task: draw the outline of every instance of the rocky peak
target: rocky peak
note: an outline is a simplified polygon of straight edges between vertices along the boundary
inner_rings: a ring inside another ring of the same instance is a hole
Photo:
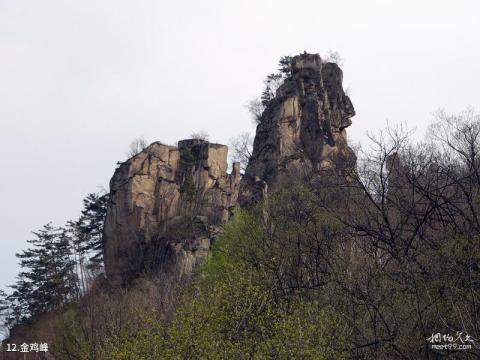
[[[257,127],[252,156],[241,181],[239,164],[234,164],[232,174],[227,173],[227,146],[198,139],[179,140],[177,147],[154,143],[141,152],[120,165],[116,170],[110,182],[110,202],[108,206],[104,234],[104,254],[106,274],[112,284],[125,284],[143,272],[156,275],[168,292],[197,266],[205,261],[211,244],[219,230],[219,226],[231,219],[235,205],[248,206],[259,201],[269,193],[282,188],[290,179],[304,176],[328,176],[341,173],[355,163],[355,157],[346,140],[346,129],[355,113],[351,102],[342,87],[342,71],[336,64],[323,62],[319,55],[304,53],[293,58],[290,73],[278,90],[276,96],[268,104]]]
[[[227,175],[227,146],[196,139],[180,140],[177,147],[169,146],[156,142],[122,164],[117,168],[110,182],[111,201],[108,206],[104,234],[105,267],[107,276],[113,284],[125,284],[141,272],[171,272],[170,278],[179,278],[191,268],[205,259],[217,226],[228,221],[236,204],[240,177],[239,164],[234,164],[232,173]]]
[[[321,173],[327,170],[338,173],[356,161],[355,157],[346,140],[346,128],[351,125],[351,118],[356,114],[349,98],[345,93],[342,86],[343,74],[338,65],[333,63],[324,63],[318,54],[305,53],[292,58],[291,74],[278,89],[276,97],[268,103],[257,129],[253,149],[253,153],[242,180],[240,202],[244,207],[261,199],[260,188],[264,193],[267,186],[270,191],[275,191],[285,183],[289,177]]]

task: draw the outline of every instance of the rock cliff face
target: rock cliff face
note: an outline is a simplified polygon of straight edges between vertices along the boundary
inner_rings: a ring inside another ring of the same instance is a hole
[[[110,182],[110,198],[104,232],[104,257],[107,277],[112,284],[126,284],[138,275],[144,272],[155,274],[167,288],[180,281],[184,275],[190,274],[195,266],[205,261],[211,244],[221,225],[229,220],[236,205],[248,206],[259,201],[269,193],[277,190],[291,178],[303,175],[329,176],[333,173],[342,175],[355,164],[356,159],[346,140],[346,129],[351,123],[350,119],[355,113],[351,102],[342,89],[342,70],[335,63],[323,63],[319,55],[304,53],[293,58],[291,72],[266,108],[256,132],[252,156],[241,181],[239,164],[234,164],[232,174],[227,174],[227,147],[200,140],[183,140],[175,147],[154,143],[140,153],[119,166]]]
[[[167,146],[157,142],[152,144],[143,151],[120,165],[116,170],[110,182],[111,200],[108,207],[104,231],[104,254],[106,274],[112,284],[126,284],[141,272],[156,273],[172,282],[191,272],[194,267],[205,260],[212,240],[217,232],[217,226],[228,221],[236,204],[240,179],[239,164],[234,164],[232,174],[227,174],[227,147],[223,145],[213,144],[200,140],[186,140],[178,142],[178,147]]]
[[[319,55],[304,53],[293,58],[291,73],[277,91],[277,95],[267,106],[257,127],[252,156],[246,169],[241,186],[240,205],[245,206],[256,202],[264,196],[265,191],[274,192],[290,178],[305,175],[340,174],[350,169],[357,159],[347,143],[345,129],[352,124],[350,118],[356,115],[352,104],[342,87],[343,73],[336,63],[323,63]]]

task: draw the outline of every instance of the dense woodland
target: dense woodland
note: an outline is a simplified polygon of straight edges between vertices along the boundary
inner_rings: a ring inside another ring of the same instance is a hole
[[[480,337],[480,246],[480,116],[469,110],[456,116],[438,112],[423,142],[414,141],[412,133],[401,128],[388,129],[371,138],[370,146],[357,150],[357,165],[341,175],[330,173],[315,174],[310,169],[253,208],[239,209],[214,244],[209,260],[178,293],[173,303],[167,303],[158,296],[154,279],[147,274],[138,278],[130,288],[109,288],[102,273],[102,230],[108,194],[91,194],[86,197],[81,217],[61,227],[48,224],[34,233],[28,249],[16,255],[23,269],[9,294],[2,294],[0,308],[7,327],[12,329],[11,339],[17,341],[48,341],[51,355],[59,359],[402,359],[477,358],[480,354],[477,341]],[[458,331],[469,335],[473,348],[450,353],[433,350],[428,339],[433,333],[454,334]]]

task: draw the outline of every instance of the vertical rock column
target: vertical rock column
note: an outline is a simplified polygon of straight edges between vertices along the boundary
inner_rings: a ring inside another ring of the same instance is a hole
[[[323,63],[319,55],[304,53],[293,58],[291,74],[278,89],[276,96],[267,106],[257,127],[252,156],[242,179],[239,202],[243,206],[248,206],[258,201],[261,196],[259,192],[262,188],[261,183],[265,182],[269,192],[275,192],[290,179],[313,174],[321,175],[322,172],[339,173],[344,169],[353,167],[357,159],[346,141],[346,128],[351,125],[351,118],[356,114],[349,98],[345,93],[342,86],[343,75],[341,69],[335,63]]]

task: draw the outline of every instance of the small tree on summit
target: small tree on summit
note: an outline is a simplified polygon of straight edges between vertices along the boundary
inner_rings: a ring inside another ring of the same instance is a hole
[[[279,69],[277,73],[272,73],[268,75],[264,82],[265,87],[262,93],[261,98],[262,104],[266,107],[271,100],[275,97],[278,89],[283,83],[285,80],[291,76],[291,69],[293,57],[289,56],[283,56],[279,61],[278,65]]]
[[[127,158],[130,158],[136,155],[145,149],[148,145],[147,141],[142,137],[139,137],[134,140],[130,143],[129,150],[126,155],[127,155]]]
[[[206,131],[202,130],[199,130],[201,131],[191,133],[190,136],[191,139],[201,140],[208,141],[209,139],[209,135]]]
[[[293,57],[289,55],[280,58],[278,65],[279,67],[278,72],[269,74],[264,81],[264,89],[261,94],[260,98],[255,98],[249,101],[245,106],[252,116],[255,123],[260,124],[263,112],[269,103],[275,98],[278,88],[282,85],[285,80],[291,76],[291,66]]]
[[[281,57],[278,64],[279,66],[279,72],[284,78],[288,78],[291,76],[292,72],[292,65],[293,57],[289,55],[288,55]]]
[[[335,51],[329,50],[325,58],[322,59],[323,64],[324,63],[328,63],[328,62],[337,64],[340,67],[342,67],[344,63],[344,60],[340,53],[337,51]]]
[[[230,158],[232,162],[239,162],[240,166],[241,172],[244,172],[248,164],[249,160],[252,155],[253,147],[253,136],[249,132],[245,132],[240,134],[236,137],[230,140],[230,145],[231,153]]]

